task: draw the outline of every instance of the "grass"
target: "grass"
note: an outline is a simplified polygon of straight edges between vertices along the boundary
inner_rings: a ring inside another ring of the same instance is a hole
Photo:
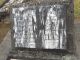
[[[76,17],[80,17],[80,0],[74,0],[74,16]]]
[[[6,1],[4,0],[0,0],[0,6]]]

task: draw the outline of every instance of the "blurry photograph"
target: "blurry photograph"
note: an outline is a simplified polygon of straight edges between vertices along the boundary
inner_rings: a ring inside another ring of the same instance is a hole
[[[80,60],[80,0],[0,0],[0,60]]]

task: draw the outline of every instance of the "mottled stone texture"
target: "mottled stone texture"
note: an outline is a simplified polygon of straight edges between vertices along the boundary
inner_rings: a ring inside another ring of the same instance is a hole
[[[13,35],[14,33],[13,37],[15,40],[15,47],[19,47],[30,48],[36,48],[51,49],[66,49],[66,43],[67,39],[66,38],[66,13],[67,15],[66,5],[55,4],[53,5],[48,5],[32,6],[16,7],[12,8],[12,19],[14,23],[13,26],[13,31],[14,29]]]

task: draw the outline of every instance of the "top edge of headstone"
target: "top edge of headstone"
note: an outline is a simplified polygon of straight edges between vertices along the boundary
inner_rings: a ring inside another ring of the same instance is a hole
[[[68,4],[72,1],[70,0],[27,0],[29,1],[24,0],[23,3],[15,4],[17,5],[12,5],[12,7],[18,6],[31,5],[36,5],[47,4],[51,4],[49,5],[54,4]]]
[[[12,5],[12,9],[14,7],[23,7],[29,5],[29,6],[33,6],[34,4],[34,6],[41,5],[47,5],[60,4],[69,4],[70,0],[30,0],[26,2],[24,1],[23,3],[15,4],[17,5]]]

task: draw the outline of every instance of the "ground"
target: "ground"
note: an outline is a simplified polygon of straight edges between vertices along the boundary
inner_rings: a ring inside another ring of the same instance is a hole
[[[0,60],[6,60],[7,56],[8,56],[9,52],[11,49],[11,41],[10,34],[10,30],[5,37],[0,45]]]
[[[0,43],[1,43],[5,35],[6,35],[10,28],[10,23],[6,23],[0,22]]]

